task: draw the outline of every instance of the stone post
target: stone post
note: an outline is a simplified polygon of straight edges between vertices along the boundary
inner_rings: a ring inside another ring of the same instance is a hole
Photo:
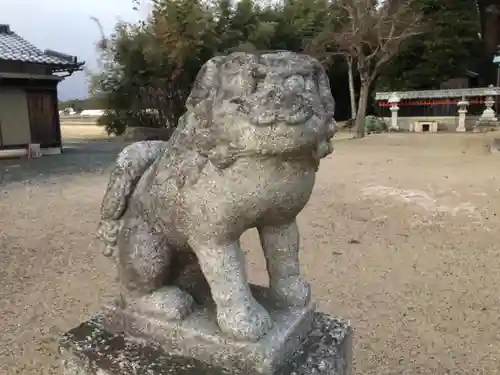
[[[391,105],[390,109],[391,113],[391,127],[390,125],[391,130],[399,130],[398,121],[398,114],[399,108],[398,104],[400,101],[400,99],[394,92],[388,100],[388,104],[389,102]]]
[[[469,105],[469,101],[466,100],[464,96],[457,104],[459,108],[458,111],[459,117],[458,126],[456,129],[457,132],[466,132],[465,121],[466,121],[467,107]]]

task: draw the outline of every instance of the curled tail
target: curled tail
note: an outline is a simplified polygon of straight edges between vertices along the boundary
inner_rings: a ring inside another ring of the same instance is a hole
[[[117,237],[120,229],[121,219],[127,207],[128,200],[132,194],[137,183],[144,173],[165,150],[167,146],[167,142],[159,141],[142,141],[133,143],[122,150],[118,156],[109,180],[104,197],[101,204],[100,214],[101,218],[97,231],[97,237],[101,239],[105,244],[105,248],[104,255],[110,257],[114,254],[117,244]]]

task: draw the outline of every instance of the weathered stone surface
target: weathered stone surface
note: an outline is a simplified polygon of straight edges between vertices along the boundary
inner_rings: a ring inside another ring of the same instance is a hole
[[[490,142],[489,146],[491,154],[492,153],[500,153],[500,138],[493,138]]]
[[[251,369],[242,370],[235,367],[229,369],[211,365],[192,358],[173,355],[160,346],[149,342],[129,339],[122,335],[110,333],[104,329],[102,315],[94,318],[67,332],[60,340],[60,350],[64,359],[64,375],[227,375],[260,375]],[[352,329],[347,321],[335,318],[333,319],[322,313],[314,313],[314,317],[311,332],[303,342],[300,350],[278,369],[273,375],[351,375],[352,353]]]
[[[310,305],[310,285],[301,278],[299,266],[299,234],[295,218],[306,204],[312,192],[320,159],[332,151],[330,141],[334,133],[334,103],[326,74],[318,61],[308,56],[287,52],[257,54],[236,53],[229,56],[219,56],[208,61],[200,71],[186,104],[187,111],[169,141],[150,152],[151,143],[133,144],[120,155],[111,176],[101,208],[100,236],[107,245],[107,254],[116,254],[121,290],[121,308],[144,318],[161,321],[184,320],[192,313],[195,297],[182,286],[189,284],[196,290],[201,285],[189,275],[202,273],[209,286],[205,293],[211,295],[216,305],[216,322],[224,335],[242,341],[257,341],[272,329],[273,319],[251,292],[245,269],[244,254],[240,247],[239,236],[249,228],[258,228],[270,281],[270,296],[286,306],[300,309]]]
[[[171,137],[173,133],[174,129],[170,128],[162,128],[140,127],[128,127],[122,136],[122,140],[126,142],[153,141],[152,140],[164,141],[168,141]]]
[[[475,133],[485,133],[493,131],[496,131],[498,128],[498,123],[494,122],[478,122],[471,130]]]
[[[119,302],[105,309],[103,323],[106,330],[110,332],[119,333],[125,332],[137,338],[150,339],[161,345],[169,353],[193,358],[217,366],[244,372],[250,369],[262,374],[272,374],[296,352],[300,349],[303,342],[311,330],[314,313],[314,307],[312,303],[303,308],[293,308],[281,306],[273,299],[268,297],[268,288],[253,286],[252,291],[256,299],[269,313],[273,324],[269,332],[257,342],[239,341],[229,338],[222,334],[216,323],[214,302],[207,300],[203,306],[197,305],[193,312],[182,320],[167,320],[159,318],[152,318],[128,309],[122,309]]]

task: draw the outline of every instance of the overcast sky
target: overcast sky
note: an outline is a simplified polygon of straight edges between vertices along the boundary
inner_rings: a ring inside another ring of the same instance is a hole
[[[0,0],[0,24],[9,24],[12,30],[42,50],[47,48],[79,57],[78,59],[86,62],[86,68],[95,69],[97,55],[95,49],[95,43],[99,38],[99,31],[96,24],[89,18],[92,16],[97,17],[101,22],[106,34],[111,33],[116,22],[120,20],[129,21],[136,21],[145,15],[147,11],[143,9],[139,12],[133,10],[132,0],[83,0],[79,1],[63,0]],[[61,100],[77,98],[85,98],[87,94],[87,78],[85,73],[79,71],[61,83],[59,87],[59,96]]]

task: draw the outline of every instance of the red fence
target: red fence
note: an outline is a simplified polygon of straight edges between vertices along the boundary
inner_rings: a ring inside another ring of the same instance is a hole
[[[423,99],[401,100],[398,104],[399,109],[398,116],[403,117],[445,117],[449,116],[453,117],[458,116],[458,107],[457,103],[462,99],[454,98],[441,98],[439,99]],[[475,98],[468,98],[469,104],[467,108],[468,112],[467,115],[480,116],[484,109],[484,97],[477,97]],[[377,101],[377,115],[381,117],[391,117],[390,107],[393,105],[385,101]]]

